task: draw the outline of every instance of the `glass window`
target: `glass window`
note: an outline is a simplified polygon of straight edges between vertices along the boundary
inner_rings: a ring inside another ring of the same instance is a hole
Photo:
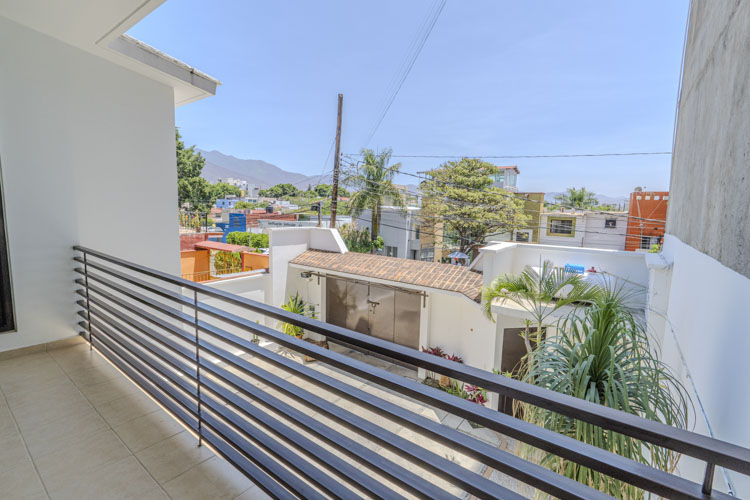
[[[420,260],[425,261],[433,262],[434,260],[434,248],[425,248],[420,250]]]
[[[613,218],[611,219],[606,219],[605,222],[605,228],[616,228],[617,222],[617,220]]]
[[[573,232],[574,224],[572,219],[549,219],[549,233],[557,235],[566,235],[570,236],[574,234]]]
[[[515,237],[515,241],[518,242],[529,242],[530,240],[530,231],[522,230],[518,230],[520,231],[516,231]]]
[[[398,248],[394,246],[385,246],[386,256],[393,257],[398,257]]]

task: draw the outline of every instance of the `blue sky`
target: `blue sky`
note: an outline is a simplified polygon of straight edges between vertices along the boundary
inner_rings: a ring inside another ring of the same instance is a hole
[[[463,155],[506,155],[670,151],[688,0],[643,0],[623,2],[564,1],[449,0],[411,72],[369,146],[376,148],[391,147],[396,154]],[[243,158],[262,159],[288,170],[314,175],[331,169],[332,159],[324,164],[334,136],[337,93],[344,93],[342,152],[359,152],[383,105],[388,88],[434,0],[341,0],[225,1],[169,0],[128,32],[132,35],[223,81],[216,96],[176,109],[176,121],[187,143]],[[561,191],[570,186],[584,186],[604,195],[625,195],[638,185],[656,190],[669,188],[670,156],[492,160],[498,164],[518,164],[521,191]],[[439,165],[440,159],[401,159],[405,172],[418,172]],[[404,184],[416,180],[402,176]]]

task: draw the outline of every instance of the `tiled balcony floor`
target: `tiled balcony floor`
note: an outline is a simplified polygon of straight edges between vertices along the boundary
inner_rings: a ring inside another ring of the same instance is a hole
[[[116,499],[136,498],[144,500],[166,498],[189,499],[251,499],[268,497],[227,462],[213,455],[207,447],[197,447],[197,440],[96,352],[90,352],[88,344],[78,343],[68,347],[31,354],[0,361],[0,498],[5,499]]]

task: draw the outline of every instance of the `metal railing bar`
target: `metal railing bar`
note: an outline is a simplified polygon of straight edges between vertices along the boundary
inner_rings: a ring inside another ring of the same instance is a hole
[[[105,285],[109,289],[114,290],[121,294],[131,298],[150,308],[155,309],[168,315],[179,321],[189,324],[193,324],[193,318],[186,313],[156,301],[154,299],[100,276],[91,274],[89,277],[93,280]],[[89,289],[95,291],[103,289],[89,283]],[[82,280],[78,279],[74,281],[80,285]]]
[[[242,457],[252,463],[293,493],[302,499],[316,499],[325,500],[326,497],[303,481],[295,474],[252,443],[242,438],[240,434],[210,414],[205,414],[204,419],[204,424],[212,429],[218,436],[232,447]]]
[[[139,387],[175,415],[180,421],[193,430],[197,430],[197,418],[168,396],[135,368],[130,365],[128,361],[121,357],[104,343],[100,343],[95,349],[127,375],[133,383]]]
[[[297,425],[321,439],[339,451],[370,468],[381,473],[421,498],[435,498],[439,490],[428,496],[434,486],[415,474],[389,461],[372,450],[346,436],[339,433],[330,427],[312,418],[288,404],[231,373],[224,370],[220,373],[207,366],[206,367],[212,374],[245,396],[253,399],[257,404],[283,415]],[[206,385],[211,387],[211,382],[207,381]]]
[[[95,292],[107,301],[106,302],[92,297],[100,307],[107,306],[111,309],[114,309],[113,305],[120,307],[140,318],[141,318],[173,335],[179,340],[184,342],[189,346],[194,346],[194,338],[181,328],[147,312],[141,310],[116,295],[114,295],[107,291],[95,287],[90,289]],[[189,349],[185,346],[180,346],[184,353],[191,362],[196,363],[194,351]],[[180,345],[173,340],[173,344]],[[75,292],[80,294],[79,289]]]
[[[424,401],[424,391],[433,392],[428,402],[442,409],[459,415],[552,453],[562,456],[616,478],[631,482],[636,481],[639,486],[659,494],[682,494],[699,497],[700,485],[609,452],[553,432],[545,430],[498,412],[486,411],[483,417],[475,415],[478,408],[462,408],[455,406],[463,403],[476,407],[473,403],[469,403],[422,384],[414,383],[417,393],[411,392],[411,396]],[[203,304],[198,304],[201,311],[221,320],[274,340],[292,349],[329,362],[351,373],[355,365],[365,369],[356,374],[368,380],[383,384],[403,394],[405,379],[344,356],[293,338],[271,329],[248,321],[214,307]],[[135,298],[137,294],[111,282],[111,286],[123,294]],[[150,303],[151,307],[168,314],[170,308],[162,304]],[[527,432],[517,432],[525,423]],[[95,292],[101,291],[89,284],[90,289]],[[497,423],[498,418],[505,419],[505,423]],[[467,409],[475,413],[465,414]],[[387,381],[383,377],[389,377],[393,380]]]
[[[243,415],[295,448],[299,452],[303,453],[341,478],[379,498],[388,499],[403,498],[392,490],[354,466],[334,454],[255,406],[244,400],[232,392],[209,379],[204,381],[204,387],[222,398]],[[268,397],[267,393],[264,397]]]
[[[282,356],[275,355],[271,352],[236,336],[232,336],[232,344],[285,370],[290,371],[314,384],[338,394],[348,400],[361,404],[378,414],[382,414],[415,431],[427,435],[446,446],[478,460],[491,467],[534,487],[560,498],[590,499],[611,497],[543,467],[500,449],[459,431],[443,425],[374,395]],[[224,333],[226,342],[230,340],[228,333]]]
[[[87,266],[102,272],[103,272],[120,280],[150,291],[150,292],[178,303],[185,306],[192,307],[193,303],[190,299],[181,293],[164,288],[157,285],[135,277],[130,275],[126,275],[122,273],[118,273],[117,270],[111,268],[97,263],[89,262]],[[86,271],[78,267],[73,270],[82,274]],[[84,262],[78,257],[73,258],[78,262]]]
[[[187,390],[176,383],[168,376],[155,369],[121,344],[111,335],[103,329],[95,324],[92,325],[101,333],[105,336],[99,335],[97,338],[113,352],[117,354],[124,360],[129,363],[131,367],[149,379],[154,385],[158,386],[161,390],[193,415],[197,417],[197,403],[189,398],[194,398]],[[149,368],[156,376],[148,377]],[[176,392],[172,390],[173,388],[183,392]],[[171,380],[174,385],[167,382],[167,380]]]
[[[220,314],[224,321],[265,338],[273,340],[281,345],[302,353],[362,378],[392,389],[399,393],[427,403],[554,454],[661,495],[673,496],[680,495],[702,498],[700,483],[696,483],[577,440],[448,394],[442,391],[391,373],[368,364],[304,341],[201,303],[201,311],[211,315]],[[231,339],[242,349],[252,351],[255,345],[248,341],[202,321],[201,330],[227,342]]]
[[[105,302],[93,297],[90,302],[135,329],[167,348],[173,353],[179,356],[183,359],[194,364],[196,361],[193,351],[190,350],[171,339],[133,319]],[[79,299],[76,303],[85,309],[85,301]]]
[[[108,315],[102,312],[92,308],[87,311],[78,311],[79,315],[92,314],[94,319],[94,325],[99,320],[95,318],[101,318],[104,322],[112,327],[118,332],[127,338],[132,342],[151,353],[170,366],[174,369],[186,376],[190,377],[190,367],[182,362],[177,358],[171,358],[168,354],[161,350],[141,336],[132,334],[128,329]]]
[[[203,293],[210,297],[221,299],[225,301],[345,342],[359,346],[395,359],[453,377],[552,411],[676,451],[718,465],[750,475],[750,450],[737,445],[647,419],[519,381],[447,360],[319,321],[290,313],[268,305],[177,277],[80,246],[74,246],[76,250],[128,269]]]
[[[284,500],[297,500],[296,496],[292,494],[262,469],[253,463],[235,449],[216,431],[209,424],[204,437],[214,450],[263,490],[267,494],[274,498]]]
[[[416,463],[447,481],[481,498],[524,498],[519,495],[430,451],[372,422],[342,408],[232,354],[202,339],[200,346],[229,364],[262,381],[309,407],[324,413],[352,430],[371,439],[388,448],[398,455]],[[216,367],[220,372],[221,368]]]
[[[320,473],[319,465],[313,462],[308,462],[301,456],[295,453],[292,448],[276,440],[264,431],[256,427],[226,406],[217,401],[213,396],[203,397],[203,406],[222,418],[234,427],[233,432],[242,437],[239,442],[234,442],[236,448],[242,449],[242,443],[248,441],[260,448],[294,471],[306,481],[314,485],[326,493],[338,499],[353,499],[361,497],[347,487],[336,477]]]

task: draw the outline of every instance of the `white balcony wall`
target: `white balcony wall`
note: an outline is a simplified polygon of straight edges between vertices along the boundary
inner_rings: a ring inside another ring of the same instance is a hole
[[[179,271],[179,247],[175,209],[177,205],[174,133],[174,89],[84,51],[0,17],[0,158],[17,328],[17,332],[0,334],[0,351],[43,343],[77,334],[75,311],[73,245],[78,243],[175,274]]]

